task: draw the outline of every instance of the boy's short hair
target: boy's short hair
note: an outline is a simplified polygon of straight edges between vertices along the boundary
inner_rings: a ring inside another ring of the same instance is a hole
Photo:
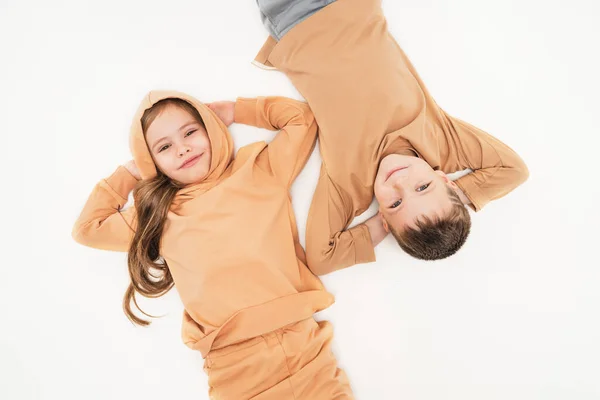
[[[471,220],[469,212],[460,199],[455,191],[451,188],[447,188],[452,204],[452,209],[443,217],[436,217],[432,219],[427,216],[420,216],[415,222],[416,228],[408,227],[401,231],[397,231],[392,227],[391,232],[402,249],[410,255],[418,259],[427,260],[438,260],[446,258],[456,253],[462,246],[465,242],[469,234],[471,225]]]

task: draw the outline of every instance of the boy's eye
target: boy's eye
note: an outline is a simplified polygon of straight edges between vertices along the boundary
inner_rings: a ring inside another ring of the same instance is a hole
[[[396,208],[401,204],[402,200],[400,200],[402,199],[398,200],[391,205],[391,208]]]
[[[194,130],[192,130],[186,133],[185,137],[189,136],[195,132],[196,132],[195,128]]]
[[[428,184],[425,184],[421,186],[416,189],[417,192],[421,192],[428,188],[430,185],[430,183],[426,183]]]

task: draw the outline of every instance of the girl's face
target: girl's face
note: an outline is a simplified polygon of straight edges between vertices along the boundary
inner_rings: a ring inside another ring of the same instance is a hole
[[[170,178],[185,185],[199,182],[205,178],[208,173],[211,162],[211,150],[209,137],[203,125],[184,109],[171,105],[164,109],[147,128],[145,138],[155,163],[160,170]]]

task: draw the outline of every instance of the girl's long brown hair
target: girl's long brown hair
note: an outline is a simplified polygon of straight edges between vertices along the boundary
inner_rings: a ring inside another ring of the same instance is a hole
[[[132,304],[143,314],[149,317],[153,317],[142,310],[136,301],[136,293],[148,298],[156,298],[165,294],[175,285],[166,261],[159,254],[161,237],[168,212],[175,195],[183,186],[170,178],[157,169],[157,175],[153,178],[140,181],[133,194],[136,211],[137,227],[128,252],[128,266],[131,282],[125,293],[123,301],[123,310],[130,321],[141,326],[147,326],[151,322],[135,315],[132,309]],[[179,107],[191,114],[198,122],[204,126],[203,121],[197,109],[183,99],[169,98],[160,101],[146,111],[140,120],[144,134],[155,119],[168,107]]]

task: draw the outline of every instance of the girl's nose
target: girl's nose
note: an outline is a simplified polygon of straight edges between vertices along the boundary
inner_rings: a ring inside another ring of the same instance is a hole
[[[188,147],[184,147],[179,150],[179,156],[183,156],[186,153],[190,151],[190,148]]]

